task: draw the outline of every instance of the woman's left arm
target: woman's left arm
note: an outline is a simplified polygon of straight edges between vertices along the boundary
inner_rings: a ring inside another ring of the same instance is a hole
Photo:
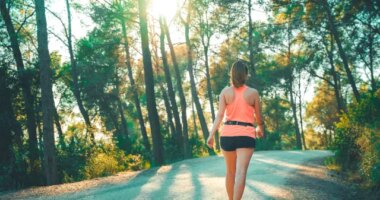
[[[221,93],[219,96],[219,105],[218,112],[215,119],[212,127],[210,133],[209,138],[214,136],[214,135],[218,129],[222,120],[223,120],[225,110],[226,106],[224,94],[223,89]]]

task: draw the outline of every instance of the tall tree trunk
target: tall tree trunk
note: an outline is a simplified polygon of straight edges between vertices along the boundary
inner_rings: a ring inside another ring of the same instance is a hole
[[[194,105],[193,99],[191,102],[192,109],[192,113],[193,127],[193,131],[191,137],[194,141],[194,139],[197,140],[199,140],[197,139],[201,137],[200,136],[198,132],[198,129],[196,119],[196,115]],[[191,149],[189,150],[193,151],[194,144],[190,146]],[[195,148],[197,148],[196,146],[196,142],[195,144]]]
[[[151,131],[153,142],[153,147],[154,165],[162,165],[164,161],[163,152],[162,136],[160,130],[160,124],[155,100],[154,81],[150,49],[149,48],[149,42],[147,22],[147,15],[146,10],[147,2],[144,0],[138,0],[139,12],[139,20],[141,39],[143,57],[144,73],[145,88],[147,99],[148,114]]]
[[[192,6],[191,0],[189,0],[188,5],[188,9],[186,22],[184,23],[185,27],[185,35],[187,50],[188,65],[187,69],[189,73],[191,88],[192,97],[194,101],[201,127],[203,134],[204,140],[206,141],[209,135],[209,133],[205,118],[203,114],[202,108],[199,99],[197,90],[195,84],[195,82],[193,66],[192,49],[189,32],[190,32],[191,12],[191,4]],[[210,155],[216,154],[215,153],[211,148],[207,148]]]
[[[213,103],[214,100],[213,99],[211,84],[211,80],[209,67],[208,56],[208,46],[204,46],[205,61],[206,73],[207,85],[207,89],[209,100],[211,110],[212,118],[213,122],[215,119],[215,111]]]
[[[333,141],[333,140],[332,136],[333,132],[332,130],[329,130],[329,145],[331,145]]]
[[[251,14],[252,10],[252,0],[248,0],[248,16],[249,22],[248,27],[249,25],[248,36],[248,44],[249,52],[250,66],[252,71],[253,79],[256,75],[256,70],[254,65],[254,61],[253,42],[253,31],[252,18]]]
[[[166,36],[170,50],[171,57],[173,64],[173,65],[175,72],[175,78],[177,82],[177,87],[180,99],[181,110],[181,114],[183,131],[182,130],[183,135],[183,139],[185,152],[184,151],[185,155],[186,158],[190,158],[192,156],[192,152],[191,152],[189,143],[188,138],[188,133],[187,112],[187,105],[186,100],[182,86],[182,79],[180,74],[179,67],[177,61],[176,56],[173,45],[171,39],[168,27],[165,19],[164,18],[163,23],[164,27]]]
[[[0,67],[0,97],[1,95],[0,102],[0,139],[1,137],[0,144],[0,162],[2,166],[9,165],[13,156],[12,145],[14,140],[18,148],[22,148],[22,132],[21,127],[19,123],[16,118],[15,114],[13,110],[12,99],[11,100],[12,93],[8,86],[6,67]]]
[[[296,148],[302,150],[302,146],[300,130],[298,124],[297,111],[296,104],[294,96],[294,90],[293,86],[294,82],[294,68],[292,63],[291,62],[291,36],[291,31],[290,22],[288,23],[287,34],[287,38],[288,42],[287,47],[287,64],[290,69],[289,76],[289,80],[288,88],[291,106],[293,114],[294,123],[296,134]]]
[[[127,152],[129,152],[130,148],[130,144],[128,128],[127,121],[125,117],[124,112],[123,105],[120,96],[120,91],[119,86],[120,82],[118,74],[118,67],[116,67],[115,74],[115,82],[116,94],[116,98],[118,110],[120,117],[121,123],[120,127],[122,136],[121,134],[121,136],[123,141],[123,150]]]
[[[301,70],[299,73],[299,82],[298,86],[299,94],[299,109],[300,125],[301,135],[302,139],[303,147],[304,150],[308,150],[307,149],[305,138],[305,135],[303,129],[303,125],[302,104],[302,99],[301,82]]]
[[[28,132],[29,140],[28,138],[28,143],[30,163],[32,174],[36,174],[39,168],[38,163],[39,158],[38,153],[36,126],[34,102],[34,97],[31,92],[31,85],[30,78],[27,74],[25,69],[17,35],[15,31],[9,11],[6,5],[6,0],[0,0],[0,10],[10,39],[13,56],[16,62],[18,76],[19,78],[25,104],[26,121],[26,125]]]
[[[59,115],[57,110],[54,106],[54,122],[58,133],[59,143],[61,146],[61,148],[65,149],[66,147],[65,140],[64,142],[64,137],[60,122],[59,117]]]
[[[120,20],[120,24],[121,24],[124,43],[124,49],[126,56],[126,60],[125,62],[127,67],[128,73],[128,75],[130,82],[133,94],[134,103],[136,108],[137,113],[141,132],[142,135],[145,148],[147,151],[151,151],[151,149],[146,129],[142,113],[141,108],[139,97],[136,86],[135,81],[133,77],[130,54],[128,38],[126,28],[126,23],[123,17]]]
[[[43,142],[42,138],[43,138],[42,124],[42,103],[43,102],[39,101],[35,103],[36,113],[36,118],[38,142],[38,146],[42,151],[43,149]],[[39,151],[39,156],[40,160],[43,160],[43,152],[41,151]]]
[[[171,138],[174,142],[178,143],[177,139],[178,135],[176,131],[176,128],[173,122],[173,113],[172,106],[165,88],[163,83],[159,80],[157,83],[159,87],[162,94],[162,97],[164,101],[165,109],[167,116],[167,122],[165,126],[170,133],[172,138]],[[158,54],[158,48],[154,40],[152,40],[152,49],[154,49],[154,53],[153,57],[154,63],[153,62],[154,73],[156,73],[158,77],[160,76],[164,76],[166,75],[162,75],[162,71],[161,69],[160,62]],[[180,152],[180,155],[184,155],[182,153],[182,149],[177,147]],[[160,38],[160,43],[161,41],[161,36]],[[178,144],[179,146],[182,144]]]
[[[122,136],[121,131],[118,120],[118,105],[113,105],[109,97],[107,95],[109,94],[102,93],[99,98],[99,108],[106,118],[106,124],[111,123],[116,131],[114,133],[114,137],[116,138],[120,138],[118,137]],[[120,148],[123,148],[121,144]],[[114,106],[116,106],[116,108],[114,108]]]
[[[194,102],[193,99],[191,103],[192,105],[192,116],[194,129],[194,133],[198,136],[199,136],[198,134],[198,130],[196,120],[196,115],[194,106]]]
[[[175,133],[178,146],[180,150],[181,155],[188,155],[187,149],[184,149],[183,141],[182,126],[180,120],[177,103],[175,98],[175,94],[170,73],[169,66],[166,55],[165,44],[165,35],[164,30],[163,19],[161,16],[160,21],[160,30],[161,28],[160,37],[160,47],[165,76],[167,88],[171,106],[173,106],[171,108],[173,112],[175,123],[176,133]]]
[[[343,48],[337,28],[335,24],[334,16],[332,15],[330,7],[328,4],[327,0],[324,0],[323,3],[324,6],[328,17],[329,27],[332,34],[338,47],[338,51],[341,58],[342,59],[344,68],[347,75],[348,81],[352,88],[354,95],[355,98],[357,102],[360,102],[360,94],[356,86],[355,80],[349,67],[348,60],[345,52]]]
[[[160,87],[164,101],[164,102],[166,109],[168,125],[172,134],[173,141],[176,141],[177,144],[178,140],[177,136],[178,138],[176,131],[176,126],[175,128],[172,118],[173,120],[173,116],[171,107],[169,99],[165,89],[161,83],[160,86]],[[178,144],[179,146],[182,144]],[[182,151],[181,154],[182,156]]]
[[[79,88],[78,79],[77,65],[74,54],[72,42],[72,35],[71,14],[69,0],[66,0],[66,4],[68,20],[68,33],[67,37],[68,43],[68,48],[70,57],[71,69],[71,74],[73,79],[72,84],[74,96],[77,102],[80,111],[84,119],[87,129],[87,130],[90,134],[93,144],[95,144],[95,140],[94,135],[92,128],[91,123],[89,116],[89,115],[83,104],[82,98],[81,97],[81,93]]]
[[[208,94],[211,111],[212,117],[212,121],[215,121],[215,111],[213,101],[214,103],[213,98],[211,84],[211,80],[209,66],[209,59],[208,54],[210,41],[210,36],[207,34],[205,39],[203,34],[201,40],[202,42],[205,59],[206,76],[207,84],[207,92]],[[215,134],[215,137],[216,147],[220,151],[219,136],[218,130]]]
[[[323,44],[325,45],[325,49],[328,56],[329,62],[331,69],[331,74],[333,78],[333,85],[335,97],[336,99],[339,112],[343,112],[347,113],[347,109],[343,102],[342,97],[341,99],[341,94],[339,86],[339,78],[336,71],[334,63],[333,54],[334,43],[333,39],[333,35],[331,35],[330,46],[330,51],[327,44]]]
[[[292,109],[294,122],[296,134],[296,145],[297,149],[298,149],[302,150],[302,146],[300,130],[298,124],[297,112],[296,103],[294,98],[293,83],[293,79],[292,81],[291,79],[289,88],[290,98],[291,107]]]
[[[327,147],[329,143],[328,140],[328,136],[327,129],[324,130],[324,134],[325,146]]]
[[[122,103],[119,97],[117,98],[118,110],[120,116],[121,124],[121,132],[123,140],[123,150],[127,152],[129,152],[130,148],[129,135],[127,122],[124,114],[124,110],[122,104]]]
[[[47,185],[58,184],[57,175],[56,150],[55,151],[54,132],[53,126],[54,110],[55,108],[52,89],[52,72],[50,66],[50,57],[48,47],[48,40],[46,19],[45,12],[45,4],[44,0],[35,0],[35,4],[37,27],[38,49],[38,54],[40,69],[41,99],[42,103],[43,119],[43,127],[44,157],[46,180]]]
[[[368,44],[369,52],[369,66],[371,82],[371,87],[373,92],[376,92],[377,88],[376,79],[375,81],[374,74],[374,58],[373,60],[374,52],[374,45],[373,47],[374,39],[374,35],[371,30],[369,34],[368,33],[368,38],[369,46]]]

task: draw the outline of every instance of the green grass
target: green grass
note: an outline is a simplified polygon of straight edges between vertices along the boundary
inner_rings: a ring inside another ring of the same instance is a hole
[[[335,157],[333,156],[329,157],[324,160],[324,165],[330,170],[337,172],[342,172],[342,168],[340,164],[338,163],[337,162]]]

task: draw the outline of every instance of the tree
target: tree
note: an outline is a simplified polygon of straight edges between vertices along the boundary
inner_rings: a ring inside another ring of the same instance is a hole
[[[123,6],[121,1],[118,5],[119,7],[119,11],[122,13],[118,13],[120,25],[122,29],[123,42],[125,54],[125,62],[127,67],[128,73],[128,75],[130,82],[133,94],[134,103],[136,108],[137,113],[141,132],[143,139],[145,148],[149,151],[151,150],[150,144],[149,141],[147,134],[145,125],[142,113],[141,108],[139,97],[136,86],[135,81],[133,77],[131,60],[129,43],[128,39],[127,28],[126,24],[125,17],[122,12],[128,4],[124,2],[125,3]],[[132,15],[129,13],[128,18]]]
[[[148,32],[147,19],[146,6],[147,4],[145,0],[138,0],[139,14],[139,20],[141,39],[141,43],[143,55],[144,75],[145,85],[145,89],[147,97],[148,114],[151,131],[153,142],[153,149],[154,165],[162,165],[164,161],[163,152],[162,140],[162,136],[160,130],[160,124],[157,111],[155,99],[154,83],[154,79],[152,66],[151,55],[149,47],[149,41]]]
[[[336,96],[337,105],[339,112],[347,112],[347,108],[343,101],[343,98],[341,94],[340,87],[340,79],[337,72],[335,68],[336,68],[334,62],[333,54],[334,46],[333,38],[332,36],[328,39],[325,40],[330,40],[330,44],[331,45],[325,44],[329,41],[324,41],[323,43],[325,47],[325,49],[329,62],[331,69],[331,74],[333,78],[333,82],[329,81],[328,82],[332,87],[333,85],[334,90],[335,98]]]
[[[333,91],[326,82],[320,82],[318,86],[315,96],[312,101],[307,104],[306,113],[306,117],[311,123],[312,121],[313,126],[318,127],[323,133],[325,137],[325,144],[331,144],[332,140],[332,134],[335,128],[334,123],[338,122],[339,118],[339,111],[337,105],[337,103],[334,98]],[[327,133],[330,133],[328,137]]]
[[[77,63],[74,54],[73,46],[72,41],[72,25],[71,12],[69,0],[65,0],[66,2],[66,6],[68,21],[68,29],[66,34],[65,32],[67,39],[67,46],[69,51],[71,67],[72,83],[72,90],[80,111],[84,119],[85,123],[87,127],[87,130],[90,134],[92,142],[95,143],[94,133],[93,132],[89,115],[83,104],[81,93],[78,82],[78,78]]]
[[[195,8],[197,16],[197,25],[196,29],[200,37],[202,48],[203,46],[204,62],[206,72],[207,92],[209,103],[211,110],[212,121],[216,120],[215,119],[214,98],[212,93],[211,82],[210,72],[209,57],[210,42],[211,38],[215,33],[216,27],[218,23],[216,19],[211,19],[216,17],[219,13],[217,7],[212,10],[210,9],[217,5],[210,6],[210,2],[206,0],[200,0],[195,2],[196,3]],[[216,148],[220,151],[219,139],[216,139]],[[214,138],[219,138],[219,134],[217,131]]]
[[[168,61],[166,56],[165,43],[165,37],[163,21],[163,17],[161,17],[159,21],[160,27],[160,48],[162,60],[167,88],[170,101],[171,109],[173,112],[175,124],[176,134],[175,132],[177,144],[179,146],[180,152],[184,152],[186,158],[187,157],[188,157],[189,152],[183,147],[183,142],[182,125],[180,121],[180,115],[179,117],[178,107],[176,102],[174,90],[172,82],[171,73],[170,73]]]
[[[254,63],[254,57],[253,40],[253,33],[252,16],[251,14],[252,10],[252,0],[248,0],[248,20],[249,18],[248,25],[249,29],[248,30],[248,39],[249,57],[250,65],[252,72],[254,78],[256,75],[256,71]]]
[[[329,24],[329,28],[331,32],[334,37],[334,41],[335,41],[338,47],[338,51],[343,63],[344,68],[350,85],[351,85],[355,98],[359,103],[360,101],[360,94],[356,86],[356,84],[350,68],[348,62],[347,56],[346,53],[343,48],[341,39],[340,38],[337,27],[336,28],[335,16],[333,16],[330,6],[327,1],[327,0],[322,1],[322,5],[327,15],[328,22]]]
[[[29,154],[31,165],[30,164],[33,173],[37,173],[38,169],[38,159],[39,161],[38,155],[37,138],[36,125],[34,103],[34,98],[31,92],[31,83],[24,65],[23,58],[21,52],[17,34],[13,25],[11,17],[9,13],[9,8],[6,7],[6,0],[0,0],[0,10],[10,39],[13,56],[16,62],[17,70],[19,79],[21,84],[23,95],[23,99],[25,103],[25,108],[28,134],[29,138],[28,142],[29,148]]]
[[[13,110],[12,100],[11,98],[12,94],[11,93],[12,91],[8,88],[9,82],[7,73],[7,69],[4,67],[0,67],[0,96],[3,96],[0,99],[0,119],[2,123],[0,123],[1,136],[2,140],[0,142],[0,163],[4,166],[10,164],[14,153],[12,149],[13,142],[15,142],[20,151],[22,148],[22,143],[23,135],[20,123],[17,121],[16,116]]]
[[[52,89],[52,72],[50,66],[50,57],[48,47],[47,26],[46,22],[45,9],[45,5],[44,0],[35,0],[35,4],[37,27],[38,49],[38,55],[40,70],[40,83],[41,87],[43,119],[44,158],[44,164],[46,179],[46,185],[52,185],[58,183],[57,174],[57,169],[54,134],[53,124],[54,112],[55,108]]]
[[[184,153],[186,158],[190,158],[191,156],[191,152],[188,139],[189,139],[188,133],[187,112],[187,105],[185,95],[182,86],[182,80],[180,72],[176,54],[172,43],[170,34],[167,23],[165,19],[163,19],[163,22],[164,32],[168,41],[169,48],[170,50],[170,54],[175,72],[175,78],[179,96],[180,97],[181,115],[183,131],[182,130],[183,135],[184,149],[185,149]]]
[[[296,40],[293,34],[294,27],[295,25],[295,21],[302,16],[301,5],[289,3],[290,4],[281,5],[285,8],[283,12],[280,11],[281,4],[272,6],[277,14],[276,20],[284,26],[283,31],[285,36],[284,40],[287,41],[283,43],[284,50],[279,56],[279,64],[283,63],[287,69],[285,77],[286,80],[285,87],[291,105],[294,123],[296,139],[296,149],[302,149],[301,133],[299,125],[299,122],[297,114],[297,109],[295,93],[295,70],[296,64],[293,60],[297,59],[293,57],[294,54],[292,48]]]
[[[192,4],[191,0],[189,0],[187,6],[187,16],[186,21],[183,19],[181,19],[185,27],[185,37],[187,49],[187,60],[188,58],[187,69],[189,74],[191,87],[191,92],[195,105],[203,134],[204,139],[207,140],[209,133],[205,118],[202,109],[199,99],[197,89],[195,85],[195,81],[193,69],[193,56],[191,43],[190,38],[190,28],[192,8]],[[208,147],[209,154],[214,154],[213,150],[209,148]]]
[[[315,78],[317,78],[327,82],[331,86],[334,88],[334,92],[337,103],[338,109],[342,112],[348,112],[341,92],[341,76],[339,66],[341,65],[335,55],[335,45],[334,38],[330,31],[328,27],[327,22],[323,14],[325,12],[318,12],[318,7],[310,2],[306,4],[306,11],[304,15],[304,23],[309,33],[304,35],[308,38],[304,40],[307,44],[309,49],[315,54],[314,59],[315,64],[310,66],[310,69],[305,69]],[[328,63],[326,65],[330,65],[330,68],[326,68],[324,63],[326,59]],[[324,75],[319,75],[318,72],[321,68]]]
[[[341,14],[344,17],[340,20],[345,24],[348,24],[350,29],[350,35],[356,38],[350,42],[355,46],[355,52],[358,56],[354,57],[354,60],[358,60],[358,63],[362,62],[369,71],[370,72],[369,76],[367,75],[370,82],[371,88],[372,93],[376,91],[378,87],[378,83],[379,79],[375,75],[376,67],[375,63],[379,61],[378,52],[375,47],[379,45],[380,30],[379,23],[377,23],[380,18],[380,3],[377,1],[348,1],[344,2],[341,2],[337,5],[341,8],[342,7],[345,9],[339,9]]]

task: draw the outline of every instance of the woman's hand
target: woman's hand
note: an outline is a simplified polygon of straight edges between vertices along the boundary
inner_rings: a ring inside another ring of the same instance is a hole
[[[212,134],[210,134],[207,140],[207,145],[209,148],[213,148],[214,144],[214,138]]]
[[[264,131],[263,126],[257,126],[256,128],[256,132],[259,139],[260,138],[264,137]]]

